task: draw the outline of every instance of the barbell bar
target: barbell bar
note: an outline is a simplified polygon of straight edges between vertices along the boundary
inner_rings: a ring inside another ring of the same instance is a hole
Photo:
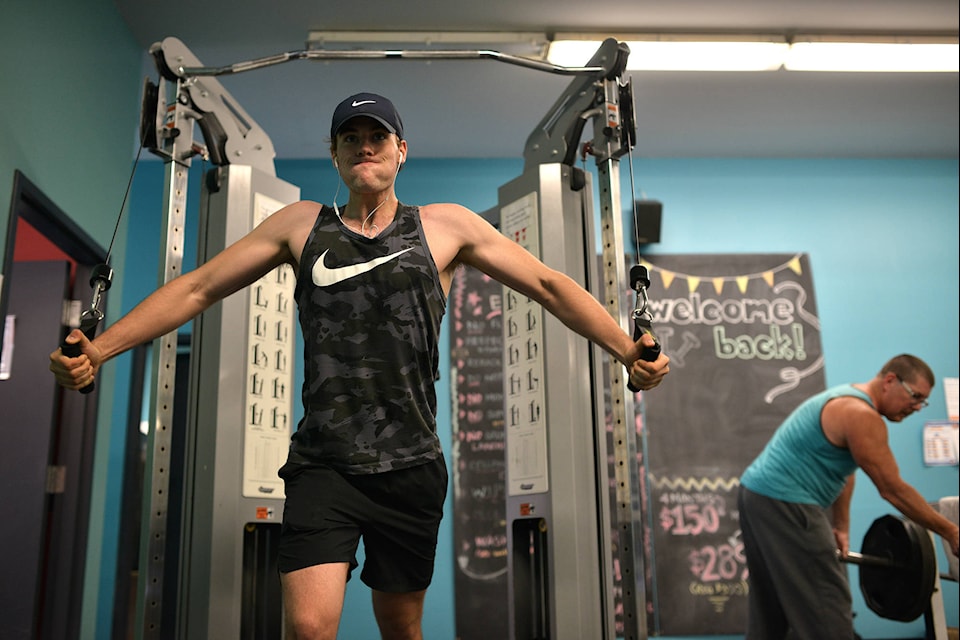
[[[907,567],[901,563],[896,562],[889,558],[871,555],[867,555],[856,552],[848,552],[846,556],[839,556],[842,562],[858,565],[865,565],[895,569],[906,569]]]

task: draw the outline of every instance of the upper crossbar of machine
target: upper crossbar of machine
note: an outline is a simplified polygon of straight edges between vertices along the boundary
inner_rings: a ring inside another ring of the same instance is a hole
[[[491,50],[335,50],[313,49],[294,51],[221,66],[205,66],[177,38],[169,37],[151,46],[151,51],[162,79],[176,84],[177,101],[185,117],[194,118],[203,130],[207,147],[201,151],[208,153],[213,164],[221,165],[241,156],[252,165],[271,166],[273,157],[272,143],[215,78],[254,70],[298,60],[491,60],[572,77],[571,83],[527,139],[524,155],[527,165],[558,161],[571,166],[576,158],[577,144],[587,120],[599,120],[603,125],[588,146],[599,164],[626,152],[635,139],[631,87],[622,80],[629,51],[625,44],[608,37],[584,67],[566,67]],[[149,102],[154,103],[145,111],[143,129],[146,148],[184,164],[199,149],[185,141],[176,150],[161,149],[163,140],[179,132],[166,108],[163,91],[151,90]]]
[[[456,60],[487,59],[561,75],[572,75],[602,73],[608,71],[600,66],[566,67],[539,60],[512,55],[493,50],[333,50],[310,49],[293,51],[217,67],[199,66],[182,66],[170,67],[173,73],[183,78],[206,76],[219,76],[239,73],[299,60],[375,60],[379,59],[434,60]]]

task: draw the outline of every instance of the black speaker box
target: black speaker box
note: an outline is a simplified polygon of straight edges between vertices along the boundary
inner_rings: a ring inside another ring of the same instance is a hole
[[[655,200],[641,199],[635,201],[634,236],[638,244],[660,243],[662,211],[663,207],[662,202]]]

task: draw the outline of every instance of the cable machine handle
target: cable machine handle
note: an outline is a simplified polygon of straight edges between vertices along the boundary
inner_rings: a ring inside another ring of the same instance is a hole
[[[97,314],[91,313],[88,309],[81,317],[80,329],[90,341],[94,338],[100,319]],[[71,358],[79,357],[82,353],[79,345],[75,343],[68,343],[64,340],[61,345],[61,350],[64,355]],[[78,390],[83,394],[90,394],[95,388],[95,383],[93,382]]]
[[[634,342],[638,341],[644,334],[652,336],[655,342],[654,346],[645,346],[640,355],[640,359],[649,362],[655,361],[659,356],[661,352],[661,347],[659,341],[653,332],[650,320],[646,318],[634,318]]]
[[[661,348],[660,343],[653,331],[651,314],[648,309],[648,302],[647,289],[651,284],[645,267],[639,264],[633,266],[630,271],[631,285],[636,293],[635,307],[632,316],[634,324],[633,338],[635,342],[640,340],[644,334],[649,335],[654,339],[654,346],[644,346],[639,359],[650,362],[654,361],[660,356]],[[639,388],[634,387],[628,378],[627,385],[628,389],[633,392],[640,392]]]
[[[113,270],[106,264],[101,264],[94,267],[90,280],[90,284],[93,289],[93,295],[90,308],[84,311],[81,315],[79,328],[89,340],[93,340],[95,336],[97,327],[104,316],[100,309],[100,305],[102,293],[109,289],[112,282]],[[78,343],[67,343],[65,338],[60,347],[62,354],[70,358],[79,357],[82,353]],[[90,394],[95,388],[95,382],[91,383],[78,390],[83,394]]]

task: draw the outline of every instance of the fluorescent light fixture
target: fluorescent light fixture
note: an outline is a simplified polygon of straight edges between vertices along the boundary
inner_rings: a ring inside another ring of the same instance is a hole
[[[781,68],[788,46],[784,40],[708,40],[702,37],[690,39],[665,39],[659,38],[624,40],[631,50],[627,63],[627,70],[700,71],[755,71],[776,70]],[[561,39],[557,38],[550,45],[547,56],[548,61],[556,65],[570,67],[585,65],[600,46],[601,40]]]
[[[542,32],[309,31],[306,46],[312,50],[414,50],[439,51],[456,49],[488,50],[540,60],[564,67],[585,66],[606,38],[613,37],[631,47],[626,69],[637,71],[772,71],[783,69],[795,71],[886,72],[959,72],[960,51],[957,37],[836,35],[732,34],[647,33],[639,34],[556,33],[551,40]]]
[[[814,36],[794,37],[789,44],[785,36],[723,36],[667,34],[613,35],[628,45],[631,52],[627,62],[627,70],[664,71],[769,71],[781,69],[796,71],[899,72],[959,72],[960,50],[957,37],[936,40],[928,38],[867,38],[860,36],[823,38]],[[559,33],[548,48],[547,61],[560,66],[572,67],[585,65],[600,46],[604,36]]]
[[[960,69],[960,51],[957,43],[937,42],[850,42],[828,41],[794,41],[784,61],[784,68],[793,71],[862,72],[947,72],[957,73]]]
[[[787,46],[785,43],[769,42],[694,42],[661,42],[640,41],[630,43],[631,53],[628,59],[628,69],[635,70],[763,71],[779,69]]]
[[[396,49],[419,50],[469,49],[489,49],[501,52],[543,59],[550,40],[543,32],[442,32],[420,31],[309,31],[306,43],[307,49],[315,50],[320,49],[334,50],[377,49],[392,50]]]

